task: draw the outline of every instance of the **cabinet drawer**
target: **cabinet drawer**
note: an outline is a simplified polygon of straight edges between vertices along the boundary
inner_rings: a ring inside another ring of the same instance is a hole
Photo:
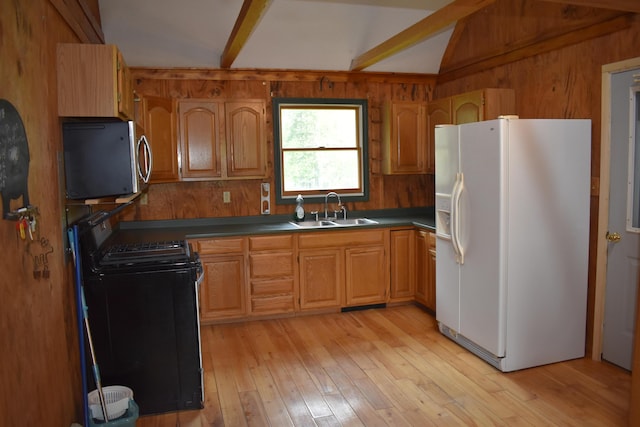
[[[435,233],[430,233],[432,232],[428,233],[428,244],[430,248],[435,248],[436,242],[436,237]]]
[[[293,279],[280,279],[274,280],[251,281],[251,294],[253,297],[260,296],[272,296],[284,294],[292,294],[294,286],[293,283]]]
[[[388,230],[382,229],[367,231],[343,231],[333,232],[323,231],[299,235],[298,240],[299,249],[334,247],[348,247],[356,245],[376,245],[385,243],[385,236]]]
[[[293,312],[295,308],[293,295],[281,295],[277,296],[254,298],[251,301],[251,310],[252,314],[264,314],[275,313],[279,314],[282,313]]]
[[[276,236],[263,236],[249,237],[249,250],[252,251],[279,250],[277,249],[292,249],[293,245],[293,235],[280,235]]]
[[[244,252],[246,238],[230,238],[228,239],[216,239],[196,240],[197,250],[200,254],[219,254],[240,253]]]
[[[270,277],[292,276],[294,271],[293,253],[288,251],[289,252],[280,252],[256,253],[249,255],[250,271],[250,278]]]

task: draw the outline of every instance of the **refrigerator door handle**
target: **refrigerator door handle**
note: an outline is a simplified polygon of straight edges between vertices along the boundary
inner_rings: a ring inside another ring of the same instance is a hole
[[[460,201],[461,195],[464,189],[464,173],[457,173],[452,198],[451,214],[452,218],[451,238],[455,253],[456,253],[456,262],[460,264],[464,264],[464,250],[459,239],[460,233]]]
[[[456,264],[459,262],[459,249],[457,240],[456,235],[457,231],[457,214],[458,216],[457,207],[457,196],[458,192],[459,182],[460,173],[456,173],[455,180],[452,191],[451,196],[451,201],[450,212],[451,222],[450,229],[451,243],[454,251]]]

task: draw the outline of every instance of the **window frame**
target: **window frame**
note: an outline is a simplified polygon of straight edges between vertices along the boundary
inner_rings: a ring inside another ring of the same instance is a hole
[[[343,202],[364,201],[369,201],[369,187],[368,124],[368,99],[344,98],[272,98],[273,122],[274,150],[274,175],[276,204],[294,204],[297,194],[284,195],[282,143],[281,138],[281,107],[298,106],[320,107],[335,106],[350,106],[355,107],[358,113],[358,124],[359,146],[361,169],[361,192],[355,193],[341,193],[339,189],[323,189],[316,192],[302,192],[305,202],[318,203],[323,203],[326,193],[330,191],[336,191]]]

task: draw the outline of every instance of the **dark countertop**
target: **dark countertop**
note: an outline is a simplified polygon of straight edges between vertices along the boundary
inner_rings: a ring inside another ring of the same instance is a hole
[[[117,241],[128,242],[153,241],[205,238],[264,234],[310,232],[323,232],[327,230],[348,230],[378,228],[385,227],[416,226],[435,231],[434,207],[424,207],[422,208],[407,208],[348,212],[348,218],[358,218],[363,217],[377,221],[377,224],[352,226],[346,227],[314,228],[299,228],[288,222],[292,219],[290,215],[274,215],[220,218],[207,218],[172,220],[142,221],[132,221],[120,222],[117,226]]]

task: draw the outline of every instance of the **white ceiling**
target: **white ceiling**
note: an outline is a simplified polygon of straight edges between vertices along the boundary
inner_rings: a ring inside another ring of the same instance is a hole
[[[247,42],[230,68],[347,71],[355,58],[434,12],[452,0],[273,0]],[[220,59],[244,0],[99,0],[101,20],[106,43],[118,45],[128,65],[134,67],[220,68]],[[438,73],[441,59],[453,30],[452,26],[428,39],[375,64],[363,71],[421,73]]]

